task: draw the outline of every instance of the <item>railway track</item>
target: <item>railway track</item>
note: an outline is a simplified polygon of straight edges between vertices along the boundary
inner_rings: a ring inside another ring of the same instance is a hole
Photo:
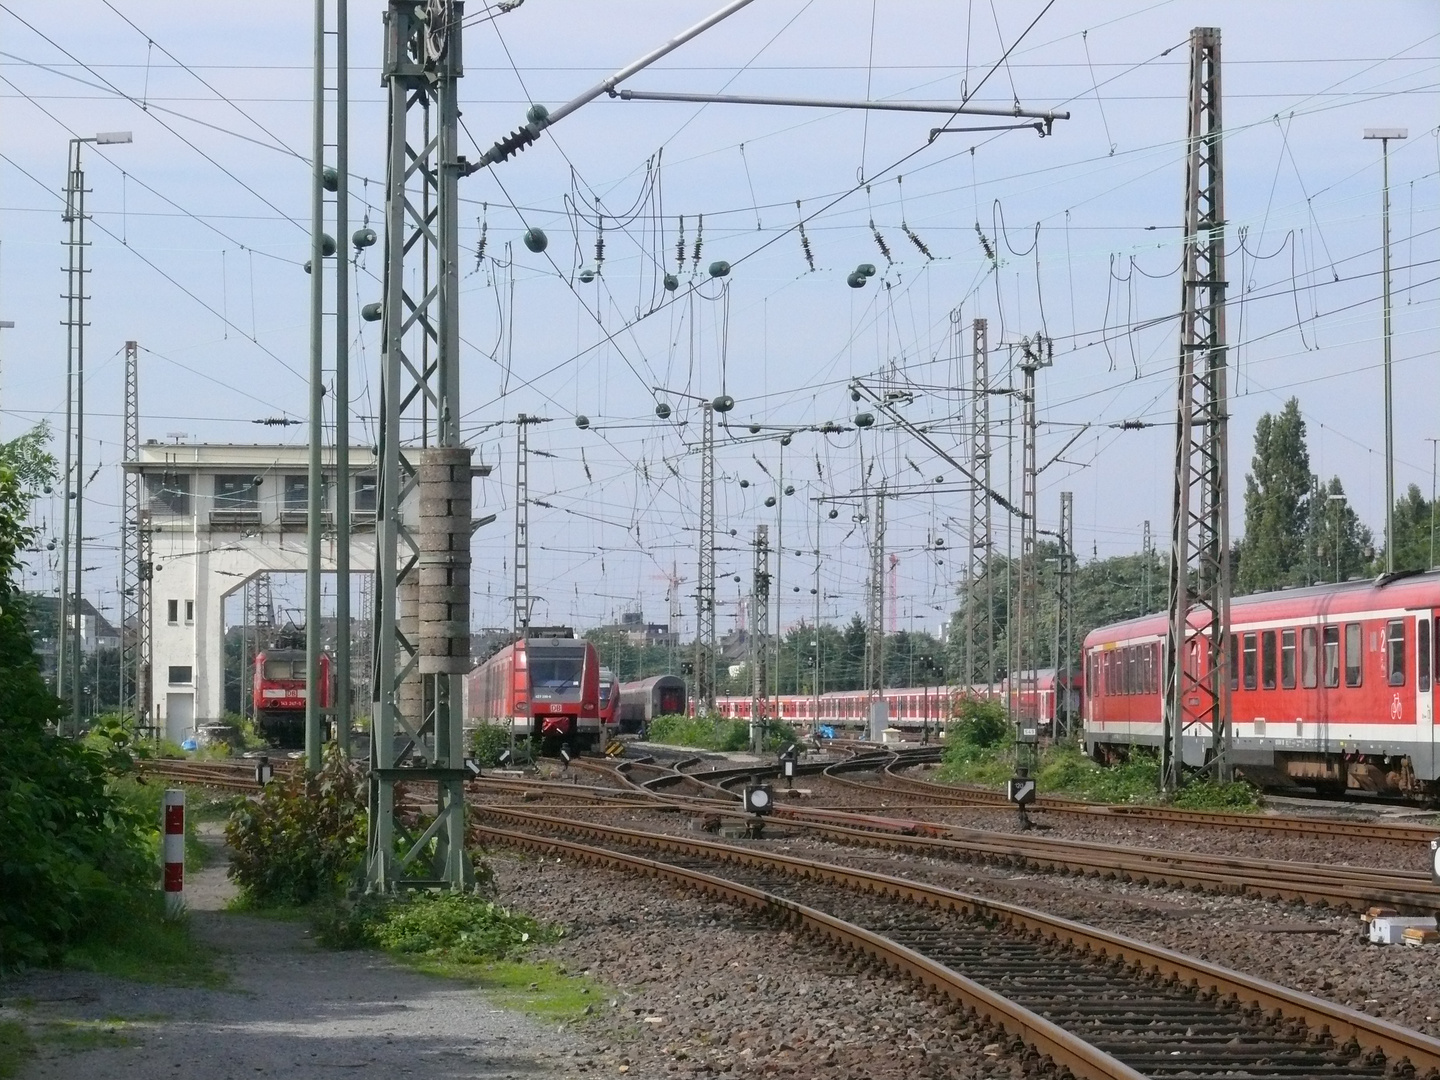
[[[1167,950],[1035,911],[901,878],[731,845],[554,818],[511,809],[490,809],[473,829],[485,841],[659,878],[769,915],[851,956],[874,963],[956,1002],[980,1023],[996,1026],[1078,1077],[1115,1080],[1149,1077],[1245,1077],[1256,1080],[1319,1076],[1341,1080],[1390,1076],[1440,1077],[1440,1041],[1341,1006]]]
[[[1041,795],[1030,810],[1099,818],[1320,836],[1333,836],[1418,845],[1426,848],[1440,829],[1415,824],[1348,821],[1297,815],[1248,814],[1217,811],[1198,811],[1156,806],[1106,804]],[[915,763],[901,757],[877,770],[885,778],[879,785],[827,772],[827,777],[843,785],[861,790],[892,790],[924,798],[942,805],[1014,808],[1002,793],[983,788],[937,783],[901,774]]]
[[[1440,909],[1440,887],[1431,883],[1427,872],[1296,862],[1126,846],[948,826],[920,820],[781,804],[776,807],[775,820],[817,837],[839,843],[905,852],[920,857],[968,861],[1047,872],[1126,880],[1140,883],[1311,903],[1362,911],[1375,904],[1391,904],[1406,911],[1431,912]],[[627,787],[585,786],[564,782],[484,777],[479,789],[507,792],[524,802],[540,797],[576,804],[600,802],[630,809],[677,810],[745,820],[735,795],[717,784],[652,763],[627,763],[613,771]],[[254,779],[244,769],[212,763],[168,761],[150,764],[154,775],[234,790],[255,790]],[[702,775],[727,783],[754,772],[743,769]],[[657,788],[689,784],[702,795],[658,793]],[[476,801],[476,809],[490,809],[494,804]],[[636,778],[636,764],[645,777]]]

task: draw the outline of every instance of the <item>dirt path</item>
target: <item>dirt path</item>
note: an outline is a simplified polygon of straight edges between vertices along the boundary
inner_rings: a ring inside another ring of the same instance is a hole
[[[39,1040],[39,1051],[20,1072],[20,1079],[150,1080],[159,1077],[211,1080],[270,1077],[298,1080],[388,1078],[415,1074],[435,1080],[580,1076],[596,1047],[581,1035],[546,1028],[521,1015],[492,1006],[474,989],[412,973],[374,952],[332,952],[316,948],[305,925],[237,915],[222,910],[230,891],[222,862],[194,875],[189,894],[195,938],[222,951],[221,965],[231,975],[227,987],[217,990],[144,985],[83,972],[40,972],[0,982],[0,1018],[21,1018]]]

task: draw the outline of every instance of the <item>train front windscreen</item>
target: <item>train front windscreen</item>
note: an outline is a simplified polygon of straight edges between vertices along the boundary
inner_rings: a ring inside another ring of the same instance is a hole
[[[539,701],[576,701],[580,700],[585,657],[585,650],[581,648],[571,649],[559,649],[533,650],[529,652],[528,659],[532,699]]]

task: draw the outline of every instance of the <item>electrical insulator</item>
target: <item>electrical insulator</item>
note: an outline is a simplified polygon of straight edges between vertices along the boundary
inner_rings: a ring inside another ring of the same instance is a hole
[[[672,414],[671,407],[666,403],[662,402],[656,405],[655,412],[656,416],[663,420],[668,419]]]
[[[588,417],[582,414],[575,417],[575,423],[576,427],[582,430],[586,429],[591,425]]]
[[[372,228],[366,226],[355,231],[352,235],[352,244],[357,249],[364,249],[374,245],[378,239],[376,231]]]
[[[538,254],[544,252],[548,245],[548,237],[540,228],[531,228],[526,231],[523,237],[523,242],[528,250]]]

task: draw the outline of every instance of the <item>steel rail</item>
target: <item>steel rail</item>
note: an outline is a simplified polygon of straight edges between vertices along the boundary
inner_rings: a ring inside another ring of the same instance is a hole
[[[1440,829],[1415,824],[1360,822],[1292,815],[1257,815],[1220,811],[1199,811],[1157,806],[1107,804],[1042,795],[1031,808],[1055,813],[1154,821],[1168,823],[1348,837],[1427,845]],[[1002,793],[979,788],[950,785],[899,775],[896,770],[910,767],[906,762],[893,762],[883,769],[890,787],[961,805],[993,805],[998,808],[1011,806]],[[848,785],[873,788],[877,786],[854,781],[839,781]]]
[[[788,874],[998,922],[1027,933],[1099,956],[1116,958],[1137,969],[1206,988],[1222,996],[1305,1023],[1312,1031],[1327,1032],[1338,1041],[1354,1040],[1363,1048],[1380,1050],[1393,1064],[1403,1057],[1422,1075],[1440,1071],[1440,1040],[1332,1002],[1163,948],[1014,904],[990,900],[938,886],[875,872],[848,868],[732,845],[581,822],[560,822],[524,812],[506,810],[495,814],[516,823],[658,850],[707,858],[740,865],[782,870]],[[492,835],[506,831],[478,826]],[[533,835],[510,833],[534,841]]]
[[[1082,1080],[1145,1080],[1142,1074],[1035,1013],[918,952],[864,928],[816,909],[743,884],[694,870],[619,852],[609,851],[554,838],[495,828],[475,823],[471,830],[480,836],[524,850],[564,854],[583,862],[636,872],[663,879],[717,898],[778,917],[845,950],[864,954],[905,976],[960,1003],[978,1020],[999,1026],[1008,1035],[1018,1037]]]

